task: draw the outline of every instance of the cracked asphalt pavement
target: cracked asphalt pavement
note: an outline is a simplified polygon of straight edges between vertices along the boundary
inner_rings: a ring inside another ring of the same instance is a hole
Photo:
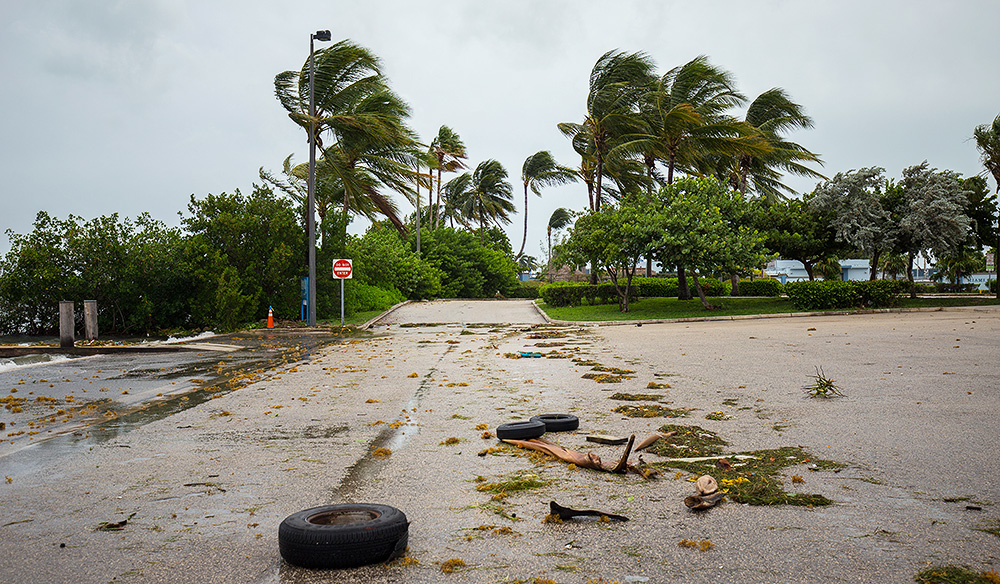
[[[184,582],[280,583],[351,582],[365,583],[638,582],[907,582],[927,564],[963,564],[980,571],[1000,570],[1000,545],[992,532],[1000,526],[1000,462],[995,458],[1000,371],[996,355],[1000,310],[988,308],[919,312],[598,327],[546,325],[528,301],[438,301],[405,305],[374,325],[371,336],[336,341],[258,369],[224,391],[207,392],[194,405],[145,417],[121,432],[79,443],[41,436],[0,456],[0,582],[35,583]],[[667,423],[693,424],[720,434],[732,453],[791,446],[846,465],[840,472],[811,472],[807,465],[788,468],[781,478],[787,491],[822,494],[834,502],[827,507],[751,506],[726,501],[706,512],[692,513],[681,501],[693,492],[692,476],[665,470],[658,478],[602,473],[519,452],[489,436],[502,423],[544,413],[570,413],[581,418],[579,431],[546,435],[563,446],[615,460],[622,448],[586,442],[589,433],[644,437]],[[406,559],[344,571],[305,570],[283,563],[277,550],[277,526],[285,516],[310,506],[347,502],[381,503],[400,508],[411,521]],[[615,412],[614,392],[649,393],[649,382],[669,384],[662,402],[689,412],[686,418],[631,418]],[[573,508],[597,509],[631,518],[625,523],[585,519],[543,524],[551,500]],[[812,400],[802,390],[819,366],[846,397]],[[534,478],[543,486],[495,498],[476,485]],[[615,384],[583,378],[594,364],[633,371]],[[706,551],[677,545],[683,540],[712,543]],[[120,531],[101,531],[99,525],[128,519]],[[440,568],[451,559],[465,563],[447,575]],[[523,351],[544,353],[542,358],[511,358]]]

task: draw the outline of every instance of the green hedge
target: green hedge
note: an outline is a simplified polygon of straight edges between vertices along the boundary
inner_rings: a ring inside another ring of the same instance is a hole
[[[757,280],[740,280],[738,284],[738,292],[740,296],[778,297],[784,292],[784,287],[779,280],[771,279],[759,279]]]
[[[540,297],[539,289],[545,284],[536,280],[532,280],[530,281],[519,281],[518,286],[509,294],[509,298],[536,299]]]
[[[594,285],[583,283],[558,282],[542,286],[539,290],[539,296],[550,306],[577,306],[586,303],[592,305],[617,303],[619,300],[614,285],[610,282]],[[676,297],[678,293],[678,283],[676,278],[647,278],[642,277],[633,279],[630,303],[636,302],[639,298],[664,297]],[[714,278],[700,278],[700,282],[706,295],[714,297],[729,295],[730,284]],[[693,282],[688,280],[694,295]]]
[[[878,308],[890,306],[902,291],[906,289],[909,283],[904,280],[878,280],[874,281],[812,281],[790,282],[783,287],[795,307],[801,310],[851,308]]]

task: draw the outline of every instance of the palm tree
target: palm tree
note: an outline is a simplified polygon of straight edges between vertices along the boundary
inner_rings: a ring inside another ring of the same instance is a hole
[[[594,161],[594,199],[591,209],[599,211],[603,195],[602,180],[608,168],[612,151],[623,136],[635,131],[637,123],[637,102],[652,78],[653,63],[645,53],[627,53],[614,50],[606,53],[598,60],[591,72],[585,117],[583,123],[562,123],[558,125],[559,129],[574,142],[574,147],[578,152],[587,151]],[[578,140],[586,143],[586,147],[577,144]]]
[[[784,198],[782,192],[795,193],[795,191],[780,182],[781,172],[821,179],[827,178],[803,164],[809,162],[822,164],[819,156],[800,145],[785,139],[782,134],[790,130],[813,128],[813,120],[805,114],[800,105],[792,101],[782,88],[773,88],[758,96],[748,107],[745,122],[767,146],[765,152],[756,154],[751,151],[724,158],[725,168],[719,174],[728,180],[732,187],[745,195],[750,187],[765,199]]]
[[[673,68],[651,84],[641,103],[643,124],[640,130],[631,134],[619,148],[645,157],[650,156],[664,163],[667,169],[666,182],[672,184],[675,171],[681,171],[690,174],[702,174],[708,167],[708,162],[713,156],[742,154],[748,151],[762,153],[768,149],[745,126],[726,113],[731,108],[742,104],[746,98],[737,91],[731,74],[710,64],[705,56],[700,56],[683,65]]]
[[[442,125],[437,135],[432,142],[428,151],[428,159],[433,168],[437,170],[437,197],[436,202],[432,203],[433,210],[432,215],[432,229],[440,226],[438,217],[442,188],[442,172],[456,172],[466,167],[463,161],[467,156],[465,146],[458,134],[446,125]]]
[[[1000,114],[993,121],[991,125],[984,124],[976,127],[974,131],[974,136],[977,147],[981,151],[982,162],[987,172],[991,174],[997,184],[997,192],[1000,193]]]
[[[546,270],[549,276],[549,281],[552,281],[551,271],[552,255],[552,233],[568,226],[572,223],[574,215],[573,211],[561,207],[554,210],[549,219],[547,225],[548,258]]]
[[[300,71],[285,71],[275,77],[276,96],[291,118],[308,132],[311,125],[315,127],[315,140],[322,153],[321,167],[343,192],[344,214],[360,209],[358,202],[365,198],[404,235],[405,229],[394,205],[382,192],[387,188],[408,195],[412,192],[415,136],[404,123],[409,114],[409,107],[389,89],[381,73],[378,59],[366,49],[345,40],[314,52],[314,85],[315,117],[309,115],[309,60]],[[333,140],[329,146],[324,146],[322,134],[330,134]]]
[[[1000,114],[993,121],[991,125],[984,124],[976,127],[974,131],[974,137],[978,148],[981,152],[982,161],[985,168],[993,177],[997,185],[997,192],[1000,193]],[[1000,243],[998,239],[994,262],[996,269],[996,297],[1000,300],[1000,256]]]
[[[524,189],[524,232],[520,249],[515,257],[520,257],[523,253],[526,242],[528,222],[528,193],[529,189],[537,196],[541,196],[541,186],[557,186],[576,181],[578,177],[573,169],[562,166],[557,163],[549,151],[539,151],[526,159],[522,167],[522,178]]]
[[[512,202],[512,185],[507,181],[508,173],[499,162],[491,159],[480,163],[471,175],[464,173],[446,185],[449,194],[447,202],[455,211],[462,222],[469,226],[476,221],[480,227],[480,239],[483,239],[485,227],[489,222],[510,224],[509,213],[514,212],[516,208]]]

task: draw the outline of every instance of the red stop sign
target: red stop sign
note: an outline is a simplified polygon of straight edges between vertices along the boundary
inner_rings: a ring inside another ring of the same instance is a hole
[[[352,277],[353,267],[352,260],[348,259],[336,259],[333,263],[333,274],[336,279],[351,279]]]

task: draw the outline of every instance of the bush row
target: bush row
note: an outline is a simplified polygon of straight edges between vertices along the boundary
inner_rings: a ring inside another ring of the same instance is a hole
[[[878,280],[874,281],[812,281],[790,282],[784,285],[785,291],[795,307],[799,309],[864,308],[878,308],[890,306],[902,291],[906,289],[909,283],[904,280]]]
[[[618,296],[614,286],[611,282],[594,285],[581,283],[559,282],[542,286],[539,290],[539,295],[549,306],[571,306],[583,304],[585,299],[589,305],[618,303]],[[676,297],[679,291],[678,280],[674,278],[649,278],[642,277],[633,279],[630,303],[639,298],[666,297]],[[729,295],[730,284],[714,278],[699,278],[700,282],[706,295],[714,297]],[[688,280],[694,295],[693,282]]]
[[[743,296],[777,297],[781,295],[784,291],[784,287],[780,281],[772,279],[758,279],[756,280],[740,280],[738,284],[738,295]]]

